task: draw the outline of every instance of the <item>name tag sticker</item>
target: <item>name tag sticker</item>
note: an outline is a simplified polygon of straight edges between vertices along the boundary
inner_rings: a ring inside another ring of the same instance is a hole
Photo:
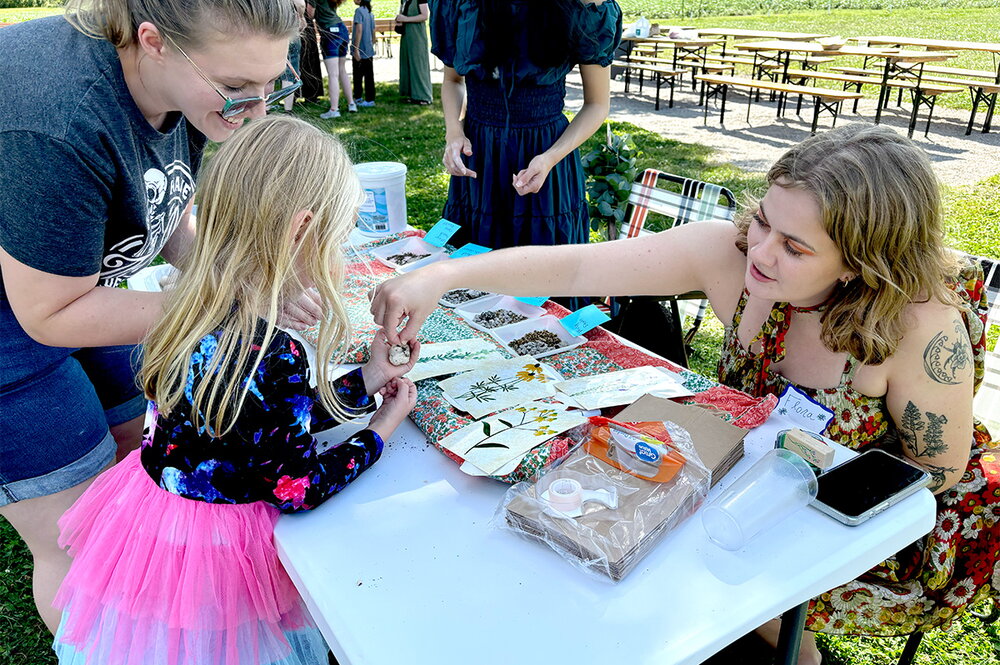
[[[544,297],[517,297],[516,300],[523,302],[530,305],[537,306],[542,306],[549,298],[542,296]]]
[[[450,256],[452,258],[460,258],[482,254],[493,251],[489,248],[472,243],[467,243],[453,252]]]
[[[779,415],[783,416],[794,422],[796,426],[808,432],[821,433],[827,428],[834,418],[834,411],[816,401],[797,388],[789,384],[782,393],[775,411]]]
[[[560,322],[569,333],[575,336],[581,335],[602,324],[610,320],[609,316],[597,308],[597,305],[590,305],[576,311],[561,319]]]
[[[425,235],[424,240],[430,244],[442,248],[445,244],[461,226],[446,219],[442,218]]]

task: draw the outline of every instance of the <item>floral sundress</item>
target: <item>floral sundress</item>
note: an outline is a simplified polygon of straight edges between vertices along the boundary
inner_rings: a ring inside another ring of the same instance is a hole
[[[937,521],[932,531],[855,580],[818,596],[810,601],[805,628],[818,632],[895,636],[947,626],[970,606],[988,597],[997,598],[1000,585],[1000,463],[988,430],[975,421],[970,458],[960,483],[937,496]],[[780,395],[791,382],[768,368],[785,357],[784,339],[795,310],[786,303],[776,303],[753,343],[760,341],[761,352],[752,352],[742,347],[736,333],[749,295],[745,290],[726,333],[718,370],[720,382],[756,396]],[[883,397],[864,396],[851,385],[859,363],[849,356],[838,386],[826,389],[796,388],[833,411],[834,417],[822,434],[856,451],[876,446],[901,455],[899,438]],[[976,389],[982,381],[986,348],[985,321],[988,308],[981,267],[973,266],[952,286],[967,305],[961,313],[973,344]]]

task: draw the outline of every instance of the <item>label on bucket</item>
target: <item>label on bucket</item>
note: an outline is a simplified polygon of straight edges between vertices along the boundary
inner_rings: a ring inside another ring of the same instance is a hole
[[[385,188],[365,188],[365,199],[359,209],[357,228],[364,233],[388,233],[390,228]]]

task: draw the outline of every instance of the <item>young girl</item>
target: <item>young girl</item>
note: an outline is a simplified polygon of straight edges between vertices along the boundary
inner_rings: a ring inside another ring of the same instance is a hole
[[[352,55],[354,64],[353,77],[353,93],[356,100],[362,96],[362,80],[364,84],[364,101],[358,101],[357,106],[370,107],[374,106],[375,91],[373,66],[374,50],[374,21],[370,0],[353,0],[358,7],[355,11],[352,30]]]
[[[391,366],[385,337],[374,343],[369,364],[331,382],[327,362],[310,369],[302,346],[273,324],[285,297],[315,287],[330,319],[321,324],[317,358],[332,358],[351,332],[338,291],[343,279],[342,246],[362,197],[348,157],[336,139],[297,119],[276,117],[250,123],[221,148],[208,167],[200,189],[197,239],[167,300],[163,316],[146,338],[143,385],[150,402],[142,447],[99,477],[60,521],[61,545],[68,547],[74,562],[56,598],[63,615],[54,646],[61,663],[115,665],[313,665],[326,662],[326,646],[277,558],[271,537],[278,514],[311,509],[342,489],[379,458],[384,443],[415,403],[415,387],[402,376],[414,363],[420,348],[412,344],[410,364]],[[321,453],[312,433],[371,409],[374,392],[384,399],[365,430]]]

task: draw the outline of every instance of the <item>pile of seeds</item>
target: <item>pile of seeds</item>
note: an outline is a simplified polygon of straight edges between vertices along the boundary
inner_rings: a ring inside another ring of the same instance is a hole
[[[504,309],[498,309],[481,312],[474,317],[475,323],[490,329],[526,320],[526,316],[510,310]]]
[[[460,288],[446,292],[442,297],[450,303],[459,304],[480,298],[488,294],[488,292],[469,289]]]
[[[387,257],[387,261],[394,263],[397,265],[402,266],[430,256],[430,253],[418,254],[407,252],[400,252],[402,253],[392,255]]]
[[[546,330],[536,330],[528,333],[524,336],[510,342],[509,345],[514,351],[520,355],[536,355],[557,349],[563,346],[562,340],[556,334]]]

